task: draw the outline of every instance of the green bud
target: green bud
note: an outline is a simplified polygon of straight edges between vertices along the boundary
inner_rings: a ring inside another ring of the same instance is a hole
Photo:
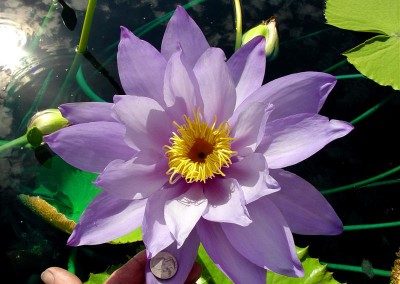
[[[276,58],[279,52],[279,41],[278,34],[276,26],[276,17],[272,17],[266,21],[264,21],[260,24],[246,32],[242,37],[242,46],[257,36],[263,36],[266,40],[265,51],[267,59],[270,61]]]
[[[43,143],[43,136],[54,132],[66,126],[70,123],[62,116],[61,112],[57,109],[48,109],[43,111],[36,113],[31,119],[28,125],[27,136],[28,141],[33,147],[37,147]]]

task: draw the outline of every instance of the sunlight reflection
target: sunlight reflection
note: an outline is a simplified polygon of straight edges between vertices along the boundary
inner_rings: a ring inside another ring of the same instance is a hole
[[[0,69],[8,69],[11,71],[15,71],[21,64],[22,58],[27,54],[23,49],[26,43],[27,38],[24,32],[13,25],[11,25],[8,23],[0,23],[0,37],[1,41],[0,46]]]

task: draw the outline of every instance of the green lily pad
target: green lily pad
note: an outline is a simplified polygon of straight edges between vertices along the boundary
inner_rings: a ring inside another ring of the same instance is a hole
[[[39,186],[33,191],[33,195],[37,195],[41,197],[63,214],[69,219],[77,222],[80,216],[87,206],[96,196],[101,190],[91,183],[96,179],[97,174],[82,171],[75,168],[66,163],[59,156],[55,156],[44,163],[44,164],[39,170],[36,182]]]
[[[394,0],[377,1],[373,0],[327,0],[326,4],[325,15],[328,24],[344,29],[363,32],[377,33],[381,35],[372,38],[352,49],[344,53],[350,63],[354,65],[359,72],[383,86],[390,86],[396,90],[400,90],[400,11],[400,1]]]
[[[92,184],[93,181],[97,178],[97,174],[82,171],[75,168],[66,163],[59,156],[55,156],[50,159],[39,169],[36,181],[38,187],[32,191],[29,195],[21,194],[19,196],[21,202],[46,221],[55,227],[65,232],[70,234],[78,221],[80,216],[89,204],[101,190]],[[142,240],[142,232],[140,226],[139,228],[108,243],[113,244],[124,244],[137,242]]]
[[[385,86],[392,86],[395,90],[400,90],[400,39],[383,35],[379,35],[372,38],[350,50],[344,53],[348,61],[356,67],[362,74],[378,83],[379,84]]]

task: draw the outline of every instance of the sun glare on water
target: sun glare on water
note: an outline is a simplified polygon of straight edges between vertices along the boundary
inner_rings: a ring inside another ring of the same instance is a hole
[[[23,31],[12,25],[8,25],[7,23],[0,23],[0,69],[8,69],[14,71],[20,66],[22,58],[27,54],[23,49],[25,45],[27,40],[26,35]]]

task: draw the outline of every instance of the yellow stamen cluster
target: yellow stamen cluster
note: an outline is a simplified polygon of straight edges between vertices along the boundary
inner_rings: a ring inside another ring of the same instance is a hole
[[[185,115],[185,123],[181,125],[175,122],[173,123],[177,128],[177,133],[173,131],[173,135],[170,139],[170,145],[165,145],[166,151],[169,161],[169,169],[166,173],[170,175],[170,183],[174,182],[180,177],[184,177],[186,181],[190,183],[195,182],[205,182],[208,178],[212,178],[216,175],[225,175],[222,171],[222,167],[228,167],[232,163],[230,157],[237,153],[231,150],[230,142],[234,139],[229,136],[230,132],[230,126],[225,120],[216,128],[217,119],[216,115],[211,126],[204,122],[202,118],[199,110],[193,113],[193,119]]]

